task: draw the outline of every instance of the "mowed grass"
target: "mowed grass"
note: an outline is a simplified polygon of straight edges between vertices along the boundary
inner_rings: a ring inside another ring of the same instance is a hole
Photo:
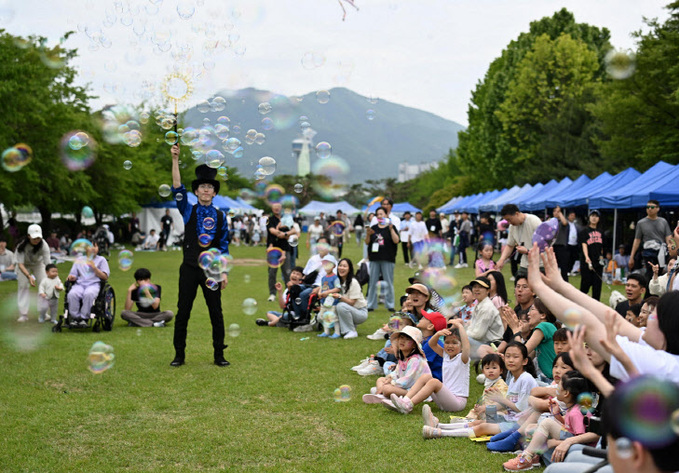
[[[360,327],[358,340],[319,340],[314,333],[301,334],[282,329],[255,326],[254,319],[278,304],[268,303],[267,272],[265,264],[235,264],[222,298],[226,326],[239,323],[242,332],[235,338],[227,337],[226,358],[233,364],[226,369],[212,365],[211,329],[205,304],[199,292],[189,325],[186,366],[171,368],[173,328],[131,328],[119,318],[127,287],[132,283],[134,269],[144,266],[152,270],[154,282],[163,286],[162,308],[175,310],[181,252],[138,253],[129,272],[119,271],[114,253],[110,261],[112,273],[110,280],[117,293],[118,313],[113,331],[97,333],[65,330],[54,335],[48,326],[38,326],[36,312],[30,313],[32,329],[43,335],[34,351],[17,351],[9,341],[16,337],[17,323],[4,323],[0,352],[0,430],[0,470],[11,472],[68,472],[323,471],[500,471],[508,456],[487,453],[485,446],[465,439],[422,440],[420,406],[409,417],[360,401],[374,384],[376,377],[363,378],[348,369],[361,359],[379,350],[384,343],[364,338],[389,318],[383,305]],[[115,347],[115,366],[98,376],[87,370],[87,352],[97,339]],[[0,284],[0,309],[10,315],[17,283],[4,282]],[[402,294],[414,270],[405,267],[399,253],[395,276],[396,294]],[[232,247],[231,254],[237,259],[264,259],[264,248]],[[333,391],[344,383],[353,388],[350,402],[334,402]],[[240,306],[246,296],[259,301],[256,316],[244,315]],[[345,255],[358,262],[362,252],[353,238],[345,247]],[[460,285],[472,279],[473,268],[456,270]],[[468,410],[483,388],[472,379]],[[65,278],[71,265],[59,265],[61,279]],[[305,263],[309,252],[300,244],[301,262]],[[434,408],[434,412],[444,420],[447,415]]]

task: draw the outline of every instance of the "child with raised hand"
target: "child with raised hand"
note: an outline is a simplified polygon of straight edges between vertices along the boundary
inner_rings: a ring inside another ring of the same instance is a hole
[[[492,259],[494,251],[494,249],[491,241],[485,240],[480,243],[478,248],[479,256],[475,263],[475,277],[486,276],[490,272],[496,270],[495,264]]]
[[[391,336],[392,345],[396,353],[397,363],[395,370],[388,375],[377,380],[375,388],[371,389],[371,393],[363,395],[363,401],[368,404],[381,403],[391,404],[389,398],[392,394],[405,395],[421,375],[431,373],[421,345],[422,337],[421,331],[415,327],[406,326],[394,332]]]
[[[572,370],[563,375],[556,391],[557,400],[566,404],[567,408],[566,414],[562,416],[558,412],[558,408],[554,407],[553,413],[555,417],[545,419],[539,423],[528,447],[515,458],[504,463],[504,470],[513,471],[527,470],[539,465],[540,459],[538,452],[546,443],[551,449],[571,437],[585,433],[584,416],[577,401],[579,395],[589,390],[589,383],[579,372]]]
[[[452,330],[445,328],[435,333],[428,342],[430,348],[444,359],[442,369],[443,377],[442,382],[428,374],[422,375],[409,390],[407,394],[401,397],[395,394],[391,394],[390,399],[398,411],[404,414],[410,413],[415,405],[420,403],[430,396],[442,411],[461,411],[466,405],[469,394],[469,369],[470,347],[463,323],[460,319],[453,319],[452,324]],[[443,349],[438,343],[439,337],[445,337]]]
[[[440,423],[436,426],[423,425],[423,437],[427,439],[445,437],[468,437],[488,435],[494,435],[504,431],[519,429],[517,420],[521,412],[528,408],[528,400],[532,389],[537,386],[534,367],[529,358],[527,350],[524,344],[519,342],[510,342],[505,351],[504,358],[506,367],[508,371],[507,379],[508,391],[505,397],[496,389],[488,390],[489,399],[505,407],[509,413],[501,417],[505,421],[498,423],[490,423],[479,421],[445,424]]]

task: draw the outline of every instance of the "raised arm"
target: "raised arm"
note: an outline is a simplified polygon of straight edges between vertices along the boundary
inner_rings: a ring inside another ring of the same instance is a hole
[[[179,161],[180,149],[178,144],[176,144],[171,147],[172,165],[172,179],[174,189],[181,187],[181,177],[179,167]]]

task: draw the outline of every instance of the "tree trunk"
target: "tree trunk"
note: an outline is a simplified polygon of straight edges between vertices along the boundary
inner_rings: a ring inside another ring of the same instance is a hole
[[[38,209],[41,215],[41,227],[43,232],[43,236],[45,237],[50,235],[52,223],[52,218],[51,211],[47,208],[39,205]]]

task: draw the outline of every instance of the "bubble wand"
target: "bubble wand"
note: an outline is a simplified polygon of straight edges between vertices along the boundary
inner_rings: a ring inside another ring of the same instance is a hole
[[[175,120],[174,125],[174,131],[176,135],[176,144],[179,140],[178,127],[178,102],[187,100],[192,93],[193,89],[190,79],[187,75],[175,71],[167,75],[164,79],[161,88],[162,94],[168,99],[174,101],[174,116]]]

